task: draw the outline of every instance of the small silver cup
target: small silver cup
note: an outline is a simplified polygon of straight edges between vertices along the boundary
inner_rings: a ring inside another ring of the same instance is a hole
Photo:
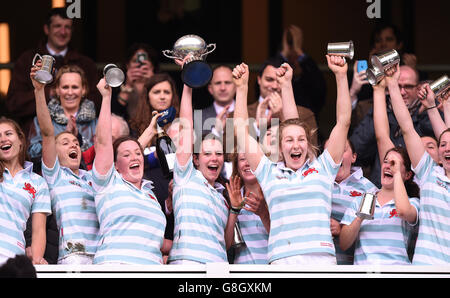
[[[33,66],[35,66],[37,59],[41,60],[42,64],[41,69],[36,72],[35,79],[39,82],[43,84],[48,84],[52,82],[53,80],[53,67],[55,63],[55,59],[53,56],[49,55],[41,55],[37,53],[34,57],[32,63]]]
[[[374,86],[375,85],[376,85],[385,77],[384,73],[379,70],[378,68],[372,67],[373,68],[368,68],[366,72],[367,78],[370,84]]]
[[[343,59],[347,58],[351,60],[353,59],[354,55],[354,45],[353,41],[349,41],[349,42],[328,43],[327,47],[327,51],[328,55],[331,55],[343,57]]]
[[[446,94],[450,89],[450,80],[448,76],[447,75],[443,75],[435,81],[430,84],[430,87],[433,92],[438,100]]]
[[[374,218],[375,207],[377,195],[369,193],[365,193],[363,197],[357,213],[356,214],[359,218],[373,220]]]
[[[125,78],[123,71],[114,64],[109,64],[104,67],[103,72],[106,82],[109,86],[114,87],[119,87],[124,82]]]
[[[241,247],[246,244],[245,243],[245,242],[242,235],[238,222],[236,222],[234,228],[234,235],[233,240],[232,247],[237,248]]]
[[[400,57],[397,51],[395,50],[391,50],[384,53],[372,56],[371,60],[373,67],[378,69],[379,71],[384,73],[389,69],[394,66],[395,66],[400,63]]]

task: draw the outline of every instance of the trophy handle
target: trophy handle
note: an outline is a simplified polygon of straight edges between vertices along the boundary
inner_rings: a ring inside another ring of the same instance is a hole
[[[203,53],[201,56],[202,60],[204,55],[205,56],[213,52],[216,48],[216,44],[210,44],[206,46],[206,48],[207,52]],[[208,48],[212,48],[212,49],[208,51]]]
[[[167,57],[167,58],[174,59],[181,59],[178,57],[172,56],[173,52],[174,51],[169,50],[165,50],[161,52],[164,54],[163,55]]]
[[[35,66],[36,62],[36,58],[38,58],[42,61],[43,60],[41,55],[37,53],[36,53],[32,61],[32,66]]]

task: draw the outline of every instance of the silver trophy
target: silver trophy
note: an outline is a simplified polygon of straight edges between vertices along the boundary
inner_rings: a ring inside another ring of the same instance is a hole
[[[36,59],[39,58],[40,61],[41,59],[42,64],[41,69],[37,71],[35,76],[35,80],[43,84],[48,84],[52,82],[53,80],[53,67],[55,63],[55,59],[54,57],[49,55],[45,55],[35,54],[34,58],[33,59],[32,64],[34,67],[36,63]]]
[[[352,60],[354,56],[354,46],[353,41],[349,41],[349,42],[328,43],[327,47],[327,51],[328,55],[341,56],[345,62],[345,58]]]
[[[234,235],[233,240],[232,247],[237,248],[241,247],[241,246],[245,245],[245,243],[241,232],[239,227],[238,222],[236,222],[234,228]]]
[[[366,72],[367,78],[370,84],[372,85],[376,85],[385,77],[384,73],[379,70],[378,68],[372,67],[373,68],[368,68]]]
[[[377,195],[369,193],[365,193],[363,197],[357,213],[356,214],[359,218],[373,220],[374,218],[375,207]]]
[[[103,72],[106,82],[109,86],[114,87],[119,87],[124,82],[125,78],[123,71],[114,64],[109,64],[104,67]]]
[[[212,71],[210,66],[204,61],[207,55],[214,51],[216,48],[216,44],[212,44],[206,45],[205,41],[200,37],[196,35],[185,35],[177,40],[174,45],[172,50],[165,50],[161,52],[170,59],[178,59],[183,60],[187,55],[192,56],[184,63],[182,73],[182,81],[191,88],[200,88],[208,84],[212,76]]]
[[[433,92],[435,95],[436,99],[440,99],[440,98],[445,96],[445,95],[450,89],[450,80],[448,76],[447,75],[443,75],[445,76],[442,76],[438,79],[430,84],[430,87]]]
[[[372,55],[371,62],[374,68],[377,68],[380,72],[384,73],[390,68],[395,66],[400,63],[400,57],[397,51],[395,50],[390,50],[390,51],[380,54],[376,55]]]

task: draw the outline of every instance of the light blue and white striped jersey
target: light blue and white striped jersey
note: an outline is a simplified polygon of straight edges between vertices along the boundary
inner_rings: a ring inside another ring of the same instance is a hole
[[[325,253],[335,257],[335,251],[330,229],[332,187],[340,165],[335,163],[326,149],[321,155],[312,162],[308,160],[303,167],[295,172],[291,169],[285,168],[283,163],[276,164],[270,161],[267,157],[263,156],[254,174],[262,188],[269,210],[271,221],[268,252],[269,263],[279,259],[299,255],[305,255],[313,253]]]
[[[376,186],[369,180],[363,176],[362,168],[356,167],[352,167],[350,176],[339,183],[334,182],[332,202],[332,210],[331,217],[339,222],[341,221],[347,208],[350,208],[352,203],[356,198],[361,197],[366,193],[376,193],[378,190]],[[335,245],[337,264],[340,265],[352,265],[354,257],[354,245],[345,251],[342,250],[339,245],[339,237],[335,236],[333,240]]]
[[[420,195],[419,231],[414,254],[413,261],[413,265],[439,265],[450,264],[450,180],[445,174],[445,170],[434,162],[426,151],[424,155],[414,171],[419,180]]]
[[[376,201],[374,216],[374,220],[364,220],[361,225],[358,237],[355,241],[356,245],[354,259],[354,265],[406,265],[410,264],[407,252],[407,248],[413,226],[418,222],[412,224],[408,223],[399,217],[397,213],[394,198],[382,206]],[[358,197],[352,204],[351,208],[348,208],[340,224],[350,225],[357,216],[356,215],[363,197]],[[409,198],[409,202],[419,211],[419,202],[418,198]]]
[[[235,255],[234,264],[268,264],[268,258],[267,254],[268,246],[268,239],[269,235],[265,228],[263,223],[260,217],[254,213],[243,209],[242,208],[238,216],[238,222],[245,244],[241,247],[235,249]],[[241,194],[243,195],[244,188],[241,188]]]
[[[162,254],[160,250],[163,243],[166,219],[152,190],[152,185],[151,181],[142,180],[141,190],[123,179],[113,165],[106,175],[102,176],[97,171],[94,166],[92,171],[93,179],[93,186],[95,193],[95,203],[100,226],[100,236],[99,245],[93,261],[94,264],[121,263],[119,264],[143,265],[162,264]]]
[[[225,199],[222,194],[224,187],[217,182],[214,188],[209,184],[200,171],[194,168],[191,157],[185,166],[179,166],[177,159],[175,163],[174,176],[173,203],[175,223],[173,244],[169,257],[169,261],[182,260],[188,260],[202,263],[223,262],[227,262],[225,239],[224,233],[228,218],[229,211]]]
[[[12,258],[16,255],[25,254],[25,243],[24,233],[29,216],[33,213],[42,213],[51,214],[50,196],[47,184],[44,178],[32,172],[33,164],[30,162],[25,162],[24,169],[19,171],[13,178],[8,169],[4,169],[3,180],[0,184],[0,264],[6,262],[8,258]]]
[[[48,168],[42,161],[42,173],[48,184],[50,192],[52,207],[56,220],[59,231],[59,252],[58,261],[59,261],[75,253],[80,254],[95,255],[97,249],[99,225],[96,212],[94,197],[94,191],[92,187],[92,177],[91,173],[80,169],[78,176],[73,173],[71,169],[60,165],[57,157],[53,168]]]

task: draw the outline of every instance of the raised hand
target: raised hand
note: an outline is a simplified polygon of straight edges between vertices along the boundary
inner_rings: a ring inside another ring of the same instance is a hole
[[[36,80],[35,81],[36,72],[41,69],[42,65],[42,61],[40,60],[39,59],[31,69],[30,76],[34,89],[39,90],[40,90],[44,89],[45,85],[46,84],[41,83]]]
[[[233,75],[233,80],[236,86],[239,87],[245,86],[248,85],[249,75],[249,71],[248,67],[245,63],[241,63],[234,68],[232,73]]]
[[[240,177],[238,176],[233,176],[232,178],[231,176],[229,183],[226,183],[226,188],[228,192],[230,199],[231,205],[233,208],[240,209],[243,207],[244,202],[242,197],[240,187],[241,189],[240,182]]]
[[[348,65],[345,60],[345,59],[339,56],[330,55],[326,55],[328,66],[333,72],[336,75],[341,74],[341,75],[345,74],[346,76],[348,69]]]
[[[292,84],[293,70],[291,66],[287,63],[283,63],[276,71],[277,81],[279,83],[281,88],[286,85],[288,84]]]

